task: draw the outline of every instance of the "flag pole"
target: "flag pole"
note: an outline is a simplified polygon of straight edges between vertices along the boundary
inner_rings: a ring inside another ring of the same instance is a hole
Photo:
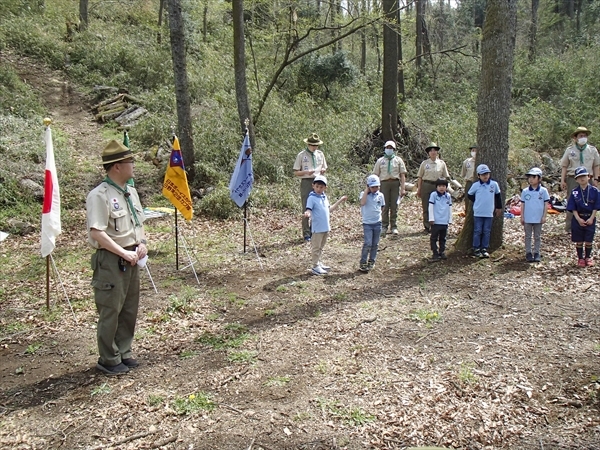
[[[175,234],[176,254],[176,270],[179,270],[179,265],[178,246],[178,219],[177,208],[175,208]]]
[[[50,308],[50,272],[49,274],[50,268],[50,255],[47,255],[46,258],[46,304],[48,311]]]
[[[247,206],[248,202],[246,200],[244,203],[244,221],[243,219],[244,225],[244,236],[243,253],[246,253],[246,241],[247,221]]]

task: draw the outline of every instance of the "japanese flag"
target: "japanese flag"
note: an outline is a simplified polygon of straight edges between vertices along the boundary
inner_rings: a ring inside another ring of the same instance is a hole
[[[48,256],[55,249],[55,239],[61,232],[60,203],[59,187],[55,163],[51,130],[48,125],[45,132],[46,158],[44,189],[44,195],[42,216],[41,237],[41,251],[42,257]]]

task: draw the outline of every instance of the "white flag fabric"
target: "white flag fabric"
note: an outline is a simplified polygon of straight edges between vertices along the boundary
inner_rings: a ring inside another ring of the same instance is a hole
[[[46,160],[44,184],[44,195],[42,216],[41,237],[41,252],[43,258],[51,254],[55,247],[55,243],[56,237],[61,233],[60,200],[59,187],[54,155],[51,129],[48,125],[45,132],[46,156]]]

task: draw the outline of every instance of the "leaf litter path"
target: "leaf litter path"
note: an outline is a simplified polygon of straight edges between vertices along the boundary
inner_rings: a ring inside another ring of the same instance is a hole
[[[171,219],[163,218],[148,222],[152,274],[160,292],[156,295],[145,275],[135,348],[143,366],[124,377],[108,378],[95,372],[95,310],[91,293],[83,211],[69,211],[80,224],[59,237],[55,257],[78,320],[76,324],[56,292],[52,313],[44,312],[43,260],[24,256],[38,254],[38,236],[11,238],[1,248],[13,270],[0,284],[3,297],[0,321],[0,446],[4,448],[235,449],[382,449],[421,445],[434,445],[470,449],[590,449],[600,447],[597,391],[599,339],[597,267],[580,270],[574,267],[573,250],[561,229],[563,216],[551,217],[544,231],[544,263],[533,265],[523,262],[521,228],[516,220],[506,220],[506,247],[487,260],[476,260],[450,251],[449,261],[428,265],[428,237],[420,233],[418,201],[403,202],[400,239],[383,239],[376,269],[365,275],[356,271],[362,236],[357,205],[347,205],[332,216],[333,231],[324,253],[333,270],[326,278],[308,275],[309,248],[299,240],[299,215],[283,211],[252,211],[250,225],[261,256],[262,271],[253,253],[242,254],[241,223],[197,219],[181,227],[197,261],[200,285],[189,270],[175,271]],[[81,142],[101,142],[99,131],[81,111]],[[60,102],[51,106],[54,117],[68,117]],[[196,399],[210,397],[214,410],[201,409]],[[452,243],[463,221],[458,216],[449,236]],[[64,128],[78,125],[75,113]]]

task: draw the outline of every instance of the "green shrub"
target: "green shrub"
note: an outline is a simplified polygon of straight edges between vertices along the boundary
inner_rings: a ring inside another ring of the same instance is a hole
[[[241,213],[241,209],[231,200],[228,186],[219,185],[209,194],[200,200],[197,205],[197,210],[206,217],[217,219],[226,219],[239,217]]]

